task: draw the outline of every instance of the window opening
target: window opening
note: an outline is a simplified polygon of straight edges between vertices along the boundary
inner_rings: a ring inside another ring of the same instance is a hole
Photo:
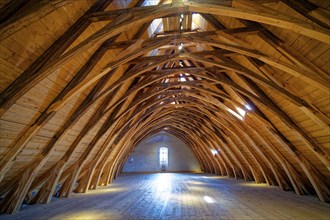
[[[161,147],[159,151],[159,157],[160,165],[162,168],[162,169],[166,167],[167,165],[168,167],[168,148],[164,147]]]

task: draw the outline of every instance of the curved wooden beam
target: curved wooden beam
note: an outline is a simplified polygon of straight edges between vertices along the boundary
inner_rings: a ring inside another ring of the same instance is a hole
[[[329,42],[327,31],[321,28],[314,27],[301,22],[295,23],[296,19],[280,16],[276,18],[272,15],[266,15],[259,12],[257,16],[252,12],[242,11],[228,7],[216,6],[211,9],[205,9],[210,12],[202,11],[204,6],[211,6],[209,5],[194,3],[183,3],[185,4],[171,5],[164,5],[160,8],[157,6],[150,7],[150,10],[140,17],[136,17],[128,21],[127,18],[122,21],[118,20],[113,22],[100,30],[79,44],[56,60],[52,66],[58,66],[64,63],[62,62],[69,59],[80,52],[101,39],[113,37],[123,31],[128,30],[131,26],[150,21],[160,16],[164,16],[175,11],[183,12],[189,10],[204,13],[208,13],[212,12],[218,15],[230,16],[244,19],[247,19],[246,15],[249,14],[248,19],[253,21],[266,22],[270,19],[272,20],[271,25],[287,28],[289,28],[283,24],[289,25],[294,30],[302,29],[304,34],[310,33],[308,36],[320,38],[321,37],[328,44]],[[3,96],[8,104],[16,100],[4,94]],[[24,83],[27,80],[19,84],[24,85],[22,89],[32,85],[30,80],[28,84]],[[278,20],[278,22],[274,22],[274,18]],[[238,16],[243,13],[242,17]],[[18,86],[10,86],[15,88]],[[17,96],[17,91],[14,95]]]
[[[216,15],[225,16],[247,20],[254,21],[269,25],[291,30],[292,31],[301,34],[328,44],[330,43],[328,34],[328,29],[324,28],[320,26],[305,22],[301,20],[287,15],[277,11],[278,12],[272,13],[258,10],[258,2],[254,7],[247,9],[242,9],[217,5],[206,4],[202,4],[193,2],[188,2],[183,4],[189,6],[189,11],[201,13],[207,13]]]

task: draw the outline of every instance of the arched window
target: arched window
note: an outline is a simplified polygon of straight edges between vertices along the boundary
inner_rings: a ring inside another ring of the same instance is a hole
[[[167,166],[168,164],[168,148],[164,147],[161,147],[159,151],[159,157],[160,165],[163,165]]]

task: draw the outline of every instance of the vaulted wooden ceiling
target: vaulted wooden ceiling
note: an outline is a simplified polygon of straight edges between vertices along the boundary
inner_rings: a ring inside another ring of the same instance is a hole
[[[138,143],[149,136],[160,131],[166,131],[178,137],[188,145],[199,160],[203,171],[211,173],[279,186],[282,190],[291,190],[298,194],[316,194],[321,201],[329,202],[330,191],[329,186],[330,171],[329,156],[330,144],[329,121],[330,114],[329,95],[329,50],[330,2],[318,0],[144,0],[2,0],[0,4],[0,20],[1,122],[0,180],[1,212],[12,213],[19,210],[22,203],[48,203],[55,192],[58,197],[68,197],[73,192],[85,192],[100,185],[107,185],[119,174],[129,154]]]

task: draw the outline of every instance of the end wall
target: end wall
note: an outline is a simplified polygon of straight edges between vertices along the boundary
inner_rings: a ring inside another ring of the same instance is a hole
[[[199,172],[201,171],[199,163],[196,158],[192,152],[185,143],[176,137],[172,135],[165,132],[161,132],[152,136],[138,144],[124,165],[123,172],[161,172],[161,168],[159,158],[159,149],[162,147],[168,147],[168,165],[165,171],[168,172]]]

